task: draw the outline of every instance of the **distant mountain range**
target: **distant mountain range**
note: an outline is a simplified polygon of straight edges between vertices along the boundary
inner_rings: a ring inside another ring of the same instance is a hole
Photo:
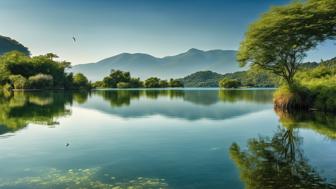
[[[140,77],[142,80],[154,76],[164,79],[175,78],[181,78],[194,72],[206,70],[215,71],[221,73],[229,73],[244,70],[240,68],[236,60],[236,51],[232,50],[214,50],[204,51],[192,48],[186,52],[173,56],[167,56],[162,58],[158,58],[147,54],[138,53],[132,54],[128,53],[124,53],[108,58],[102,60],[96,63],[82,64],[73,66],[69,71],[76,73],[80,72],[86,75],[91,81],[101,80],[110,73],[111,69],[118,69],[124,71],[129,71],[133,77]]]
[[[31,54],[27,47],[24,46],[20,43],[15,40],[8,37],[2,36],[0,34],[0,56],[6,53],[7,52],[15,50],[22,52],[27,55]]]

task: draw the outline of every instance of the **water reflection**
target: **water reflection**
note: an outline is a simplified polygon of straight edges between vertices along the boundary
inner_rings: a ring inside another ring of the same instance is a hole
[[[286,112],[278,110],[274,110],[279,117],[279,119],[283,126],[290,129],[291,128],[301,128],[313,130],[313,131],[322,135],[330,139],[335,140],[336,138],[336,116],[335,114],[331,114],[320,112]]]
[[[195,120],[204,119],[221,120],[228,119],[268,109],[272,107],[272,90],[245,90],[230,91],[218,90],[201,90],[119,90],[97,91],[93,92],[93,95],[103,97],[105,103],[97,99],[96,99],[83,105],[83,107],[98,110],[105,113],[127,118],[142,117],[155,115],[159,115],[172,118],[176,118],[188,120]],[[259,92],[261,95],[257,95]],[[109,105],[105,102],[107,101]]]
[[[253,102],[261,104],[269,103],[272,102],[273,94],[272,96],[273,91],[271,90],[220,90],[218,96],[220,101],[227,102],[231,102],[233,103],[238,101]]]
[[[161,97],[168,97],[171,99],[181,99],[187,102],[190,102],[194,104],[203,105],[207,106],[215,104],[219,102],[229,102],[233,103],[242,101],[249,102],[259,103],[264,104],[272,102],[272,95],[273,91],[265,89],[265,90],[207,90],[203,89],[201,90],[197,89],[189,90],[180,90],[173,90],[98,90],[93,93],[97,95],[102,97],[106,100],[110,102],[111,106],[115,107],[126,106],[130,106],[132,100],[139,100],[141,97],[149,99],[157,99]]]
[[[66,105],[71,105],[73,102],[73,100],[79,103],[85,102],[87,98],[87,93],[74,93],[52,92],[16,92],[8,95],[0,94],[0,135],[10,132],[14,132],[25,127],[29,124],[32,123],[51,126],[57,124],[57,118],[63,117],[71,114],[71,109]]]
[[[308,128],[320,133],[329,138],[335,139],[335,117],[315,112],[306,113],[302,112],[296,113],[282,112],[277,110],[281,125],[271,138],[263,137],[253,138],[248,141],[247,150],[241,150],[238,144],[233,143],[230,149],[230,154],[231,158],[239,169],[241,179],[244,183],[246,188],[254,189],[265,188],[336,188],[336,183],[332,183],[322,176],[310,165],[308,160],[305,156],[301,146],[303,139],[298,132],[300,128]]]

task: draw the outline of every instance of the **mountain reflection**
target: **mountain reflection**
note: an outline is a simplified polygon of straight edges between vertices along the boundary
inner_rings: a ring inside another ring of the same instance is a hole
[[[263,137],[255,138],[248,140],[247,150],[241,150],[238,144],[233,143],[230,149],[230,154],[231,158],[235,163],[240,172],[241,180],[245,183],[245,187],[249,189],[270,188],[317,188],[336,188],[335,183],[330,183],[317,172],[309,163],[307,158],[305,158],[303,151],[301,147],[303,139],[299,136],[298,131],[299,128],[309,128],[330,138],[334,139],[336,131],[335,126],[335,117],[329,117],[316,113],[299,113],[293,114],[286,112],[276,111],[279,116],[281,124],[282,124],[271,138]]]

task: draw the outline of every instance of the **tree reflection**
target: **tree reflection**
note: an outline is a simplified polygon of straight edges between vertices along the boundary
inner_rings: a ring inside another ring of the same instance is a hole
[[[267,104],[272,102],[272,90],[208,90],[154,90],[149,89],[145,90],[98,90],[93,93],[102,96],[105,100],[109,101],[112,107],[116,107],[127,106],[131,105],[131,100],[136,100],[142,97],[149,99],[157,99],[160,97],[168,97],[171,99],[181,99],[185,101],[193,103],[193,104],[209,106],[217,103],[221,101],[224,102],[238,102],[243,101],[259,103]]]
[[[225,102],[231,102],[244,101],[249,102],[264,103],[268,103],[272,102],[272,95],[273,91],[271,90],[219,90],[218,93],[219,100]]]
[[[297,112],[299,111],[293,112],[286,112],[277,109],[275,110],[283,126],[290,129],[291,128],[303,128],[310,129],[328,138],[333,140],[336,139],[336,115],[334,114],[325,113],[321,112]]]
[[[57,118],[63,117],[71,114],[71,112],[67,105],[71,105],[74,101],[78,103],[82,103],[86,101],[88,93],[82,92],[70,93],[64,92],[16,92],[9,94],[0,94],[0,134],[4,134],[8,132],[14,132],[25,127],[29,124],[32,123],[44,125],[53,125],[57,124]]]
[[[234,143],[230,148],[230,154],[231,158],[239,169],[241,179],[245,184],[246,188],[252,189],[267,188],[327,188],[336,188],[336,185],[330,183],[324,178],[312,167],[304,156],[303,151],[301,147],[302,139],[298,134],[298,127],[302,127],[302,123],[299,122],[302,115],[294,118],[287,113],[281,112],[277,112],[284,127],[279,127],[276,133],[271,138],[263,137],[255,138],[248,141],[247,151],[242,151],[238,144]],[[310,121],[308,126],[312,129],[317,129],[315,122]]]
[[[94,94],[98,95],[103,97],[104,100],[109,101],[111,106],[114,107],[130,106],[132,100],[137,100],[143,97],[151,99],[156,99],[160,97],[164,97],[177,98],[183,97],[184,93],[183,91],[179,90],[99,90],[94,92]]]
[[[142,94],[143,96],[143,91],[137,90],[98,90],[93,93],[104,98],[103,99],[109,102],[112,107],[130,106],[131,99],[139,99]]]

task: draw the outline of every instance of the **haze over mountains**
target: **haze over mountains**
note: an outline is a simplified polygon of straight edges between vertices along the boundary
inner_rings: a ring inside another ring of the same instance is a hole
[[[111,69],[117,69],[131,72],[132,77],[139,77],[144,79],[155,76],[163,79],[176,78],[180,78],[195,72],[207,70],[214,71],[221,73],[227,73],[245,70],[240,68],[236,60],[236,51],[232,50],[214,50],[204,51],[192,48],[186,52],[173,56],[168,56],[161,58],[154,57],[148,54],[136,53],[134,54],[124,53],[104,59],[96,63],[82,64],[74,66],[70,71],[75,73],[80,72],[87,76],[91,81],[101,80],[110,73]]]

